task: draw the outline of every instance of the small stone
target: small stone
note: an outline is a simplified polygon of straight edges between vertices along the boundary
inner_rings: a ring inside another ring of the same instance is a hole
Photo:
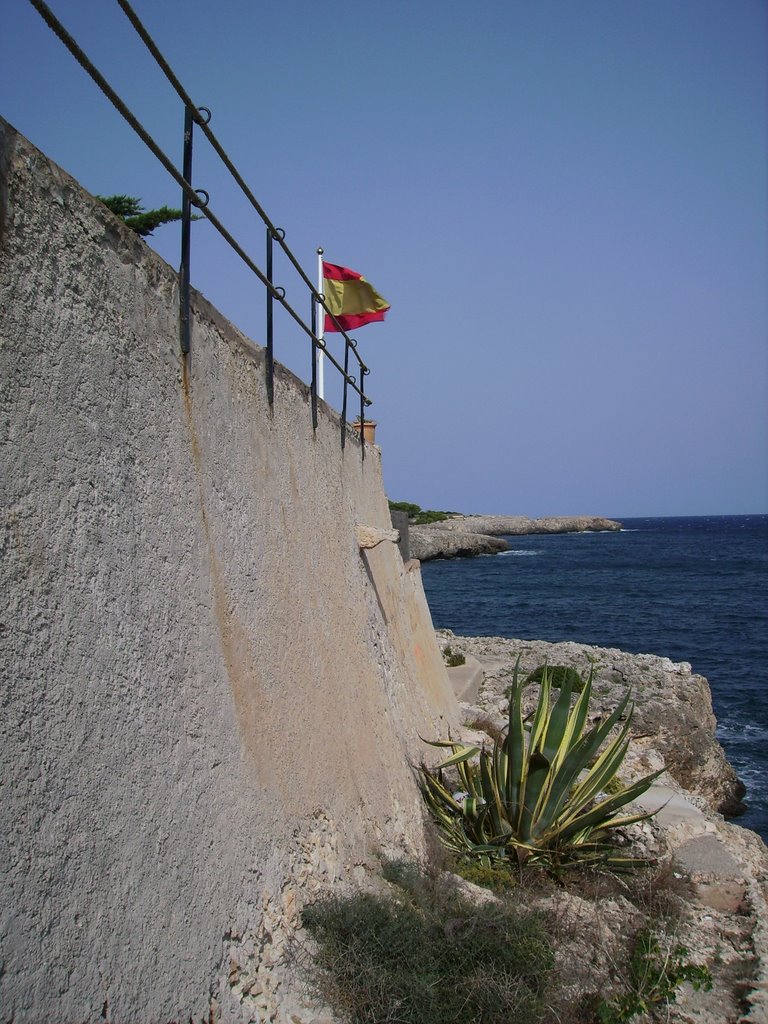
[[[722,880],[714,882],[700,883],[696,886],[696,894],[701,902],[715,910],[729,914],[737,913],[742,906],[746,890],[744,885],[730,880]]]
[[[358,526],[356,531],[358,546],[362,549],[370,549],[385,541],[396,543],[400,540],[400,535],[399,531],[394,529],[384,530],[373,527],[362,526]]]

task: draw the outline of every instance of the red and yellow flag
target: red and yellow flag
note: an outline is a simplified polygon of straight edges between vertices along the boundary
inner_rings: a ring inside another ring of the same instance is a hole
[[[350,269],[323,261],[324,294],[327,307],[333,313],[342,329],[350,331],[369,323],[383,320],[390,306],[360,274]],[[326,313],[324,332],[339,332],[339,328],[330,316]]]

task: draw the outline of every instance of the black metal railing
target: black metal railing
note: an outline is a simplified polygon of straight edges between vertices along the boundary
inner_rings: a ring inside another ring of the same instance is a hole
[[[365,393],[365,378],[370,372],[359,354],[356,342],[341,326],[285,241],[285,232],[273,223],[210,128],[211,113],[208,108],[196,106],[127,0],[116,0],[128,19],[184,105],[184,147],[181,173],[110,85],[43,0],[28,0],[112,104],[182,189],[182,200],[179,325],[181,352],[188,359],[191,345],[190,291],[191,222],[193,208],[206,218],[263,285],[266,292],[266,338],[265,383],[270,408],[274,401],[274,310],[276,302],[310,340],[311,358],[310,384],[312,425],[316,431],[318,423],[318,356],[320,352],[342,377],[341,446],[345,446],[347,431],[348,392],[350,388],[359,397],[360,445],[363,460],[365,455],[362,427],[366,408],[372,403]],[[195,127],[202,132],[266,228],[265,271],[261,269],[210,209],[210,193],[192,187],[192,162]],[[285,288],[274,285],[274,243],[279,246],[309,293],[311,311],[309,325],[287,300]],[[318,337],[318,311],[331,317],[344,345],[343,366],[329,350],[324,340]],[[350,353],[357,363],[357,376],[350,373]]]

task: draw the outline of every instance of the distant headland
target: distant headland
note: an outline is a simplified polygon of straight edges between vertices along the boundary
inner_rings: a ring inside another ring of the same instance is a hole
[[[535,518],[524,516],[496,515],[467,515],[449,514],[447,518],[427,523],[419,523],[418,518],[409,528],[410,554],[415,558],[424,561],[436,558],[462,557],[497,553],[510,549],[503,536],[584,532],[619,531],[623,525],[617,521],[597,516],[558,516]]]

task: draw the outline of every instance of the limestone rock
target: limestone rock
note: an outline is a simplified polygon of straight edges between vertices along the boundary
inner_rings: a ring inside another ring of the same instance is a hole
[[[445,870],[439,877],[440,884],[446,891],[458,896],[468,903],[477,906],[501,903],[500,899],[489,889],[471,882],[457,874]]]
[[[509,545],[499,537],[487,536],[472,532],[437,530],[433,524],[428,526],[411,526],[409,531],[410,543],[410,551],[413,557],[422,561],[438,558],[464,557],[484,554],[494,554],[508,549]]]
[[[400,539],[400,532],[395,529],[382,529],[369,526],[358,525],[356,529],[357,540],[359,548],[364,549],[371,549],[383,542],[388,542],[397,543]]]
[[[618,531],[623,528],[620,522],[596,516],[557,516],[532,519],[526,516],[490,515],[473,515],[471,516],[455,516],[432,524],[432,528],[467,533],[479,533],[493,536],[564,533],[595,531]]]
[[[626,764],[640,776],[653,770],[648,759],[660,755],[670,775],[691,794],[704,797],[711,809],[731,816],[743,810],[744,786],[729,763],[715,736],[716,723],[708,684],[705,678],[692,672],[690,664],[648,654],[633,654],[611,648],[602,648],[570,642],[557,643],[499,638],[456,637],[447,630],[437,635],[441,644],[449,643],[454,651],[477,656],[485,671],[485,691],[480,693],[486,713],[500,714],[505,706],[504,689],[509,685],[512,668],[519,654],[521,672],[528,673],[544,663],[574,667],[583,676],[594,671],[592,706],[594,716],[610,713],[630,685],[635,705],[633,732],[636,741]]]
[[[411,526],[409,530],[411,555],[423,561],[438,558],[497,553],[508,549],[509,545],[501,539],[502,535],[518,535],[600,531],[616,531],[622,528],[619,522],[599,517],[580,516],[531,519],[525,516],[457,516],[422,526]]]
[[[591,893],[583,875],[578,887],[567,885],[552,898],[545,894],[521,893],[520,901],[526,909],[542,911],[556,927],[556,969],[570,1005],[592,1005],[597,997],[614,998],[627,990],[626,964],[634,936],[643,928],[650,928],[663,954],[684,963],[706,966],[712,973],[712,990],[680,986],[675,1002],[663,1010],[671,1024],[767,1024],[768,1016],[768,849],[757,834],[726,822],[716,810],[739,805],[744,789],[717,742],[707,680],[692,673],[689,665],[646,654],[636,655],[579,644],[456,636],[448,630],[438,632],[438,643],[479,659],[486,673],[475,706],[465,712],[474,729],[484,715],[493,727],[500,725],[507,702],[504,695],[519,654],[523,673],[543,664],[572,666],[583,674],[594,668],[592,712],[595,717],[609,712],[631,683],[636,704],[631,747],[619,775],[627,781],[667,764],[667,771],[638,802],[638,809],[663,809],[653,817],[624,830],[624,841],[657,864],[655,874],[620,883],[596,875]],[[476,734],[465,729],[460,738],[476,740]],[[534,686],[528,703],[536,699]]]

